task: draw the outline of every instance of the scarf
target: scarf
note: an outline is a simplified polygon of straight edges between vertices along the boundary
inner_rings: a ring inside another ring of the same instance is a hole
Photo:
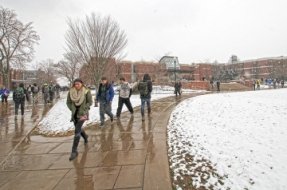
[[[76,106],[79,106],[84,102],[85,98],[85,89],[83,86],[78,92],[75,88],[71,88],[70,91],[70,97],[72,101],[73,102],[74,102]]]

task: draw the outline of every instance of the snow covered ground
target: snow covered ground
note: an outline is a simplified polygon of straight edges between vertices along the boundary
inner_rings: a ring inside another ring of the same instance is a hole
[[[287,118],[287,100],[286,102],[287,89],[275,90],[205,95],[186,100],[179,105],[172,113],[168,128],[169,157],[171,170],[173,174],[174,184],[178,189],[188,189],[192,187],[205,189],[224,190],[241,190],[245,189],[252,190],[287,190]]]

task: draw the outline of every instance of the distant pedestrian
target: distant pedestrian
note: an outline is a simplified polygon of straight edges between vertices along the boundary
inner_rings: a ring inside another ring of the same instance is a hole
[[[51,82],[49,86],[49,103],[53,103],[53,102],[55,95],[55,88],[52,82]]]
[[[253,89],[255,92],[256,88],[256,80],[253,80],[252,86],[253,84]]]
[[[114,117],[112,113],[112,103],[114,96],[114,92],[113,85],[109,83],[106,77],[102,77],[101,80],[96,97],[96,101],[95,106],[98,106],[98,102],[100,105],[99,104],[100,120],[100,126],[102,127],[104,126],[105,118],[105,114],[107,114],[110,118],[111,122],[113,122]]]
[[[212,91],[214,88],[214,82],[211,78],[210,83],[210,84]]]
[[[31,88],[32,92],[33,104],[36,103],[37,105],[38,101],[38,98],[39,88],[37,84],[35,82]]]
[[[260,80],[258,80],[260,79],[256,80],[256,89],[259,90],[260,90]]]
[[[124,80],[126,79],[122,77],[121,79],[120,77],[120,84],[118,89],[119,93],[119,97],[118,104],[117,112],[116,114],[117,118],[120,118],[121,113],[124,103],[128,109],[132,115],[134,111],[133,110],[132,103],[131,105],[130,98],[132,93],[132,89],[129,83]]]
[[[75,159],[78,155],[78,151],[77,150],[81,135],[84,139],[84,143],[87,144],[88,142],[88,136],[82,128],[83,125],[86,120],[88,120],[89,116],[89,111],[90,107],[92,104],[92,98],[90,90],[86,87],[84,85],[82,80],[80,79],[75,79],[73,83],[73,87],[70,90],[67,97],[67,105],[70,110],[72,113],[71,120],[74,124],[75,128],[75,133],[72,147],[72,151],[69,159],[70,161]]]
[[[285,84],[284,80],[281,80],[281,88],[284,88],[284,82]]]
[[[15,117],[17,117],[18,113],[19,106],[21,109],[21,115],[24,116],[25,99],[26,95],[27,94],[23,83],[20,83],[18,87],[14,90],[13,95],[13,100],[15,104]]]
[[[49,101],[49,87],[47,83],[44,83],[42,87],[42,93],[44,101],[44,104],[47,104]]]
[[[147,104],[148,114],[149,116],[151,113],[151,98],[152,86],[152,82],[150,77],[149,74],[144,74],[143,79],[143,80],[139,82],[138,87],[138,89],[140,93],[141,103],[141,109],[142,121],[146,120],[145,119],[144,109],[146,103]]]
[[[0,97],[1,95],[2,103],[6,102],[5,103],[9,102],[8,101],[8,98],[10,93],[9,89],[4,86],[0,91]]]
[[[175,87],[174,85],[175,89],[175,92],[176,96],[181,95],[181,86],[182,88],[181,82],[175,82]]]
[[[220,93],[220,83],[219,79],[216,83],[218,93],[219,91]]]
[[[26,98],[29,103],[31,100],[32,90],[32,86],[30,85],[29,84],[26,90]]]

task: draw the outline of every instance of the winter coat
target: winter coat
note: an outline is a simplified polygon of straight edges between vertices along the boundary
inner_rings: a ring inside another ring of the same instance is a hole
[[[2,89],[0,91],[0,96],[7,96],[8,98],[10,91],[6,88]]]
[[[150,80],[146,81],[144,80],[141,82],[140,83],[144,82],[142,83],[146,82],[147,83],[148,93],[147,95],[142,95],[141,93],[140,98],[145,98],[150,99],[151,97],[152,87],[153,89],[152,85],[152,81]],[[141,85],[139,85],[138,88],[139,91],[141,91],[140,87],[141,89]]]
[[[23,102],[25,102],[25,98],[27,93],[26,89],[25,89],[21,87],[17,87],[13,92],[13,101],[18,103]]]
[[[106,83],[105,88],[106,86],[105,91],[102,90],[104,86],[102,85],[104,84],[100,84],[99,87],[96,97],[96,101],[98,102],[109,103],[107,102],[112,102],[112,101],[114,97],[114,90],[112,85],[111,84],[107,84]],[[104,96],[104,100],[103,98]]]
[[[125,82],[121,84],[120,85],[118,89],[120,98],[121,97],[122,98],[129,98],[131,94],[131,90],[132,90],[128,82]]]
[[[77,116],[75,117],[80,118],[82,116],[88,116],[89,114],[90,107],[92,104],[92,97],[91,92],[88,88],[84,87],[82,88],[85,88],[85,99],[78,109]],[[75,103],[71,100],[70,93],[69,91],[67,98],[67,100],[66,102],[67,106],[72,113],[71,120],[71,121],[75,121],[74,117],[77,109]]]

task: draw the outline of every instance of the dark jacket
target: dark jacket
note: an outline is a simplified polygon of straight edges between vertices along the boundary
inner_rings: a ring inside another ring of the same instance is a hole
[[[75,117],[80,118],[82,116],[86,115],[88,116],[90,108],[90,107],[92,104],[92,97],[91,92],[88,88],[84,87],[82,88],[85,88],[85,99],[83,103],[82,103],[78,109],[77,116]],[[67,97],[67,101],[66,103],[68,107],[72,113],[71,121],[75,121],[74,116],[76,112],[76,106],[72,100],[71,100],[70,96],[70,92],[69,92]]]
[[[104,91],[102,90],[103,84],[100,84],[99,87],[96,97],[96,101],[99,102],[104,102],[109,103],[107,102],[112,102],[112,101],[114,97],[114,90],[112,85],[110,84],[106,84],[106,88],[105,88],[106,90]],[[104,100],[101,98],[104,97]]]
[[[21,103],[19,102],[24,102],[26,97],[27,92],[25,88],[21,87],[17,87],[13,92],[12,98],[13,96],[13,101],[16,102]],[[21,91],[22,94],[18,93]],[[20,90],[21,89],[23,90]]]
[[[140,82],[146,82],[147,83],[148,93],[147,95],[142,95],[141,93],[140,98],[146,98],[150,99],[151,97],[151,93],[153,88],[152,85],[152,81],[150,80],[146,80],[148,81],[143,80],[143,81]],[[140,86],[139,84],[138,89],[140,92],[140,88],[139,90]]]

